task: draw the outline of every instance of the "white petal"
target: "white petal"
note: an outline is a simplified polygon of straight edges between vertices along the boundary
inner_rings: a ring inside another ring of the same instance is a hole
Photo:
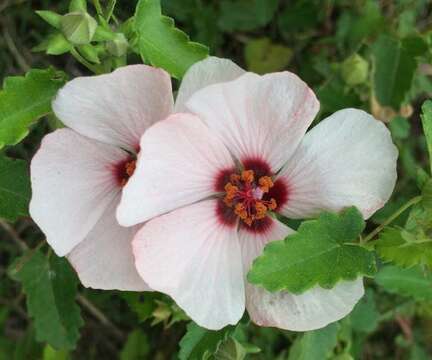
[[[216,57],[207,57],[207,58],[192,65],[188,70],[182,80],[175,103],[175,112],[188,112],[185,106],[185,102],[191,97],[191,95],[200,89],[213,84],[230,81],[235,79],[243,74],[245,71],[230,60]]]
[[[308,331],[318,329],[324,327],[330,323],[337,321],[349,314],[352,310],[356,303],[360,300],[364,293],[362,279],[358,279],[354,281],[344,281],[337,283],[335,287],[329,290],[317,286],[300,295],[294,295],[287,292],[281,292],[271,293],[261,288],[254,287],[252,290],[248,287],[247,294],[247,308],[253,322],[261,326],[274,327],[294,331]]]
[[[133,248],[136,261],[136,266],[140,275],[152,289],[163,292],[171,296],[177,303],[198,325],[210,329],[219,329],[229,324],[236,324],[240,319],[244,311],[244,288],[240,249],[238,241],[236,227],[229,227],[219,223],[216,216],[216,200],[207,200],[174,211],[154,219],[145,224],[136,236],[133,242]]]
[[[223,170],[234,167],[233,160],[225,147],[196,116],[189,114],[174,114],[167,119],[150,128],[142,138],[141,143],[141,151],[138,156],[137,167],[134,174],[125,187],[120,205],[117,212],[117,216],[120,224],[127,226],[146,221],[153,217],[205,198],[215,193],[215,185],[218,174]]]
[[[63,123],[81,134],[100,141],[122,147],[129,150],[137,150],[140,138],[144,131],[154,123],[165,118],[172,112],[173,102],[170,78],[168,74],[163,70],[144,65],[131,65],[116,70],[112,73],[102,75],[76,78],[68,83],[59,92],[52,105],[55,113]]]
[[[45,136],[39,150],[34,157],[31,163],[32,198],[30,204],[30,213],[32,217],[47,237],[47,241],[59,256],[64,256],[75,246],[84,239],[97,222],[120,190],[115,174],[114,166],[128,157],[127,153],[119,149],[82,136],[69,129],[62,129]]]
[[[234,81],[209,86],[195,93],[186,104],[187,108],[198,115],[210,128],[216,132],[232,153],[238,160],[258,159],[263,160],[269,164],[274,173],[278,171],[295,150],[319,109],[319,104],[312,90],[294,74],[287,72],[259,76],[248,72]]]
[[[252,321],[261,326],[275,327],[295,331],[307,331],[317,329],[342,318],[348,314],[364,293],[362,279],[350,282],[344,281],[337,284],[333,289],[327,290],[317,286],[300,295],[294,295],[286,291],[271,293],[262,288],[246,283],[246,307]],[[274,221],[271,227],[265,232],[261,234],[255,234],[244,230],[240,230],[239,237],[242,250],[245,275],[249,270],[253,260],[261,253],[266,243],[284,238],[293,231],[278,221]]]
[[[398,152],[391,139],[390,133],[382,122],[376,120],[370,115],[363,111],[354,109],[346,109],[337,112],[317,125],[307,134],[297,150],[286,166],[281,172],[281,176],[288,186],[288,200],[281,212],[285,215],[292,218],[302,218],[314,216],[324,210],[338,211],[345,207],[356,206],[366,218],[370,217],[373,213],[384,205],[391,195],[396,181],[396,164]]]
[[[150,288],[145,284],[136,271],[132,249],[132,240],[140,226],[130,227],[121,227],[117,222],[115,215],[115,210],[121,195],[117,195],[100,219],[83,241],[79,244],[69,253],[68,258],[75,269],[79,277],[82,284],[86,287],[108,290],[141,291],[150,290]]]

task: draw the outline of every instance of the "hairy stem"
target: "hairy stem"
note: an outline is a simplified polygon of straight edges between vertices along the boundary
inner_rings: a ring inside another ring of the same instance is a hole
[[[416,196],[410,200],[401,207],[381,224],[377,227],[369,234],[364,238],[362,242],[366,243],[370,241],[378,234],[388,225],[401,215],[403,212],[412,206],[416,204],[422,200],[422,196]]]

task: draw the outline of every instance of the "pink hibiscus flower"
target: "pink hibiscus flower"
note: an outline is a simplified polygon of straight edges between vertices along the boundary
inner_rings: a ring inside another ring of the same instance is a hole
[[[294,74],[287,72],[275,73],[261,76],[243,71],[230,61],[210,58],[192,66],[181,85],[179,98],[184,102],[184,94],[198,91],[176,110],[190,113],[177,113],[151,127],[141,139],[136,171],[124,188],[117,215],[120,224],[129,226],[148,221],[138,232],[133,241],[136,268],[141,277],[152,288],[170,295],[196,323],[211,330],[238,323],[246,307],[252,320],[259,325],[302,331],[320,328],[347,315],[364,293],[361,277],[354,281],[342,281],[330,290],[317,286],[302,294],[295,295],[285,291],[271,293],[247,283],[246,276],[253,260],[261,253],[266,242],[282,239],[293,231],[275,217],[276,212],[293,219],[314,217],[323,210],[338,211],[345,207],[355,205],[367,219],[388,200],[395,185],[397,151],[385,126],[364,111],[353,109],[338,111],[306,133],[319,109],[319,104],[312,90]]]
[[[134,170],[140,137],[152,124],[167,117],[173,110],[173,101],[170,76],[165,72],[145,65],[135,65],[122,68],[106,75],[76,78],[61,89],[53,102],[53,110],[68,128],[55,131],[45,137],[31,164],[32,199],[30,205],[30,213],[35,221],[46,235],[47,241],[59,256],[67,255],[84,286],[102,289],[138,290],[148,290],[148,287],[138,275],[134,266],[131,243],[138,227],[125,228],[119,225],[115,217],[116,208],[119,203],[122,190]]]

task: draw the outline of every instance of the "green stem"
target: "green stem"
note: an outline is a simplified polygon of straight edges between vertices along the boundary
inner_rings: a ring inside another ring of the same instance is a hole
[[[372,239],[388,225],[392,222],[398,217],[406,210],[412,206],[416,204],[422,200],[422,196],[416,196],[407,202],[381,224],[377,227],[369,234],[364,238],[362,242],[365,243],[372,240]]]

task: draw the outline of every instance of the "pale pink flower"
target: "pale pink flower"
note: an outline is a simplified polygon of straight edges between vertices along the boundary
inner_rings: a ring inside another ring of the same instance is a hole
[[[320,328],[347,315],[364,293],[362,279],[340,282],[330,291],[317,286],[298,296],[285,291],[272,293],[247,283],[245,278],[253,259],[260,255],[266,242],[282,239],[293,231],[274,217],[275,212],[290,218],[312,218],[323,210],[338,211],[345,207],[355,205],[367,219],[389,199],[395,184],[397,151],[385,126],[364,111],[353,109],[338,111],[304,134],[318,112],[319,104],[312,90],[294,74],[287,72],[275,73],[262,76],[245,72],[228,60],[210,58],[192,66],[181,85],[177,110],[195,114],[177,113],[151,127],[141,139],[136,171],[124,189],[117,215],[120,224],[128,226],[148,221],[133,239],[133,249],[138,273],[151,288],[169,294],[188,315],[201,326],[214,330],[238,322],[246,307],[252,320],[259,325],[302,331]],[[202,87],[184,104],[187,95]]]
[[[99,289],[148,290],[148,287],[138,275],[134,266],[131,242],[139,226],[127,228],[120,226],[115,217],[116,208],[120,200],[123,187],[134,170],[136,153],[139,149],[139,138],[154,123],[167,117],[173,111],[173,101],[170,76],[162,70],[143,65],[134,65],[121,68],[108,75],[75,78],[61,89],[53,102],[53,111],[68,128],[55,131],[45,137],[31,164],[32,199],[30,205],[31,216],[46,235],[47,241],[59,256],[66,255],[76,271],[83,285]]]

